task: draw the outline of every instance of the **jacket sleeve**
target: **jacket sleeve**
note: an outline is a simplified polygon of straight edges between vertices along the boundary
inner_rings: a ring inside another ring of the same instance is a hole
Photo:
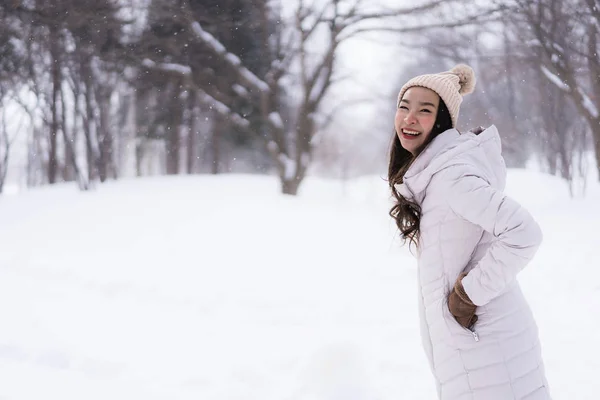
[[[542,233],[539,226],[528,211],[501,191],[495,189],[472,167],[459,165],[450,167],[444,180],[448,184],[447,189],[449,206],[458,216],[480,227],[494,236],[494,240],[483,257],[462,281],[465,291],[476,306],[484,305],[501,293],[504,288],[515,279],[518,272],[524,268],[536,253],[542,240]]]

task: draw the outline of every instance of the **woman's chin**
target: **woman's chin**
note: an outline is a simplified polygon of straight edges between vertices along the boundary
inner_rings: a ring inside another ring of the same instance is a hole
[[[416,150],[418,149],[418,144],[413,141],[407,141],[401,140],[401,144],[404,149],[408,151],[412,154],[414,155]]]

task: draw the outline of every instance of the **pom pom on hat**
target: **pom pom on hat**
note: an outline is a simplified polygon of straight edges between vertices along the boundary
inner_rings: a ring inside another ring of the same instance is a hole
[[[459,64],[452,68],[449,72],[458,76],[459,78],[459,83],[460,87],[459,94],[464,95],[462,96],[472,93],[474,90],[476,81],[475,74],[472,68],[465,64]]]

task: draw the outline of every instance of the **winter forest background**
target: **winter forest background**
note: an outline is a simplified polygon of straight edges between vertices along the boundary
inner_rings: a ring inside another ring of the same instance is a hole
[[[598,227],[600,223],[600,1],[589,0],[0,0],[0,400],[205,400],[433,400],[437,394],[421,344],[417,306],[417,264],[388,214],[391,202],[386,173],[398,90],[407,79],[418,74],[447,70],[459,62],[472,65],[478,78],[475,92],[464,99],[458,130],[495,124],[501,134],[508,174],[506,192],[529,210],[542,228],[545,238],[534,260],[517,276],[539,325],[545,365],[553,399],[597,400],[600,389],[600,272],[598,260]]]
[[[504,139],[505,156],[510,167],[525,167],[529,161],[572,184],[591,170],[600,170],[600,57],[597,53],[600,17],[596,0],[480,1],[453,0],[412,3],[364,1],[176,0],[5,0],[0,3],[0,192],[9,185],[17,189],[72,181],[85,191],[105,181],[134,176],[239,172],[278,175],[283,193],[296,194],[307,174],[344,178],[385,171],[386,155],[393,130],[395,96],[402,83],[415,74],[443,71],[461,61],[474,66],[478,79],[476,92],[465,99],[459,130],[496,123]]]

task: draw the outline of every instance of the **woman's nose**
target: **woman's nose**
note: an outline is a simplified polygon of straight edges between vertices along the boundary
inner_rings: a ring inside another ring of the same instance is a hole
[[[414,124],[416,121],[416,119],[413,113],[412,112],[408,112],[404,120],[406,124]]]

